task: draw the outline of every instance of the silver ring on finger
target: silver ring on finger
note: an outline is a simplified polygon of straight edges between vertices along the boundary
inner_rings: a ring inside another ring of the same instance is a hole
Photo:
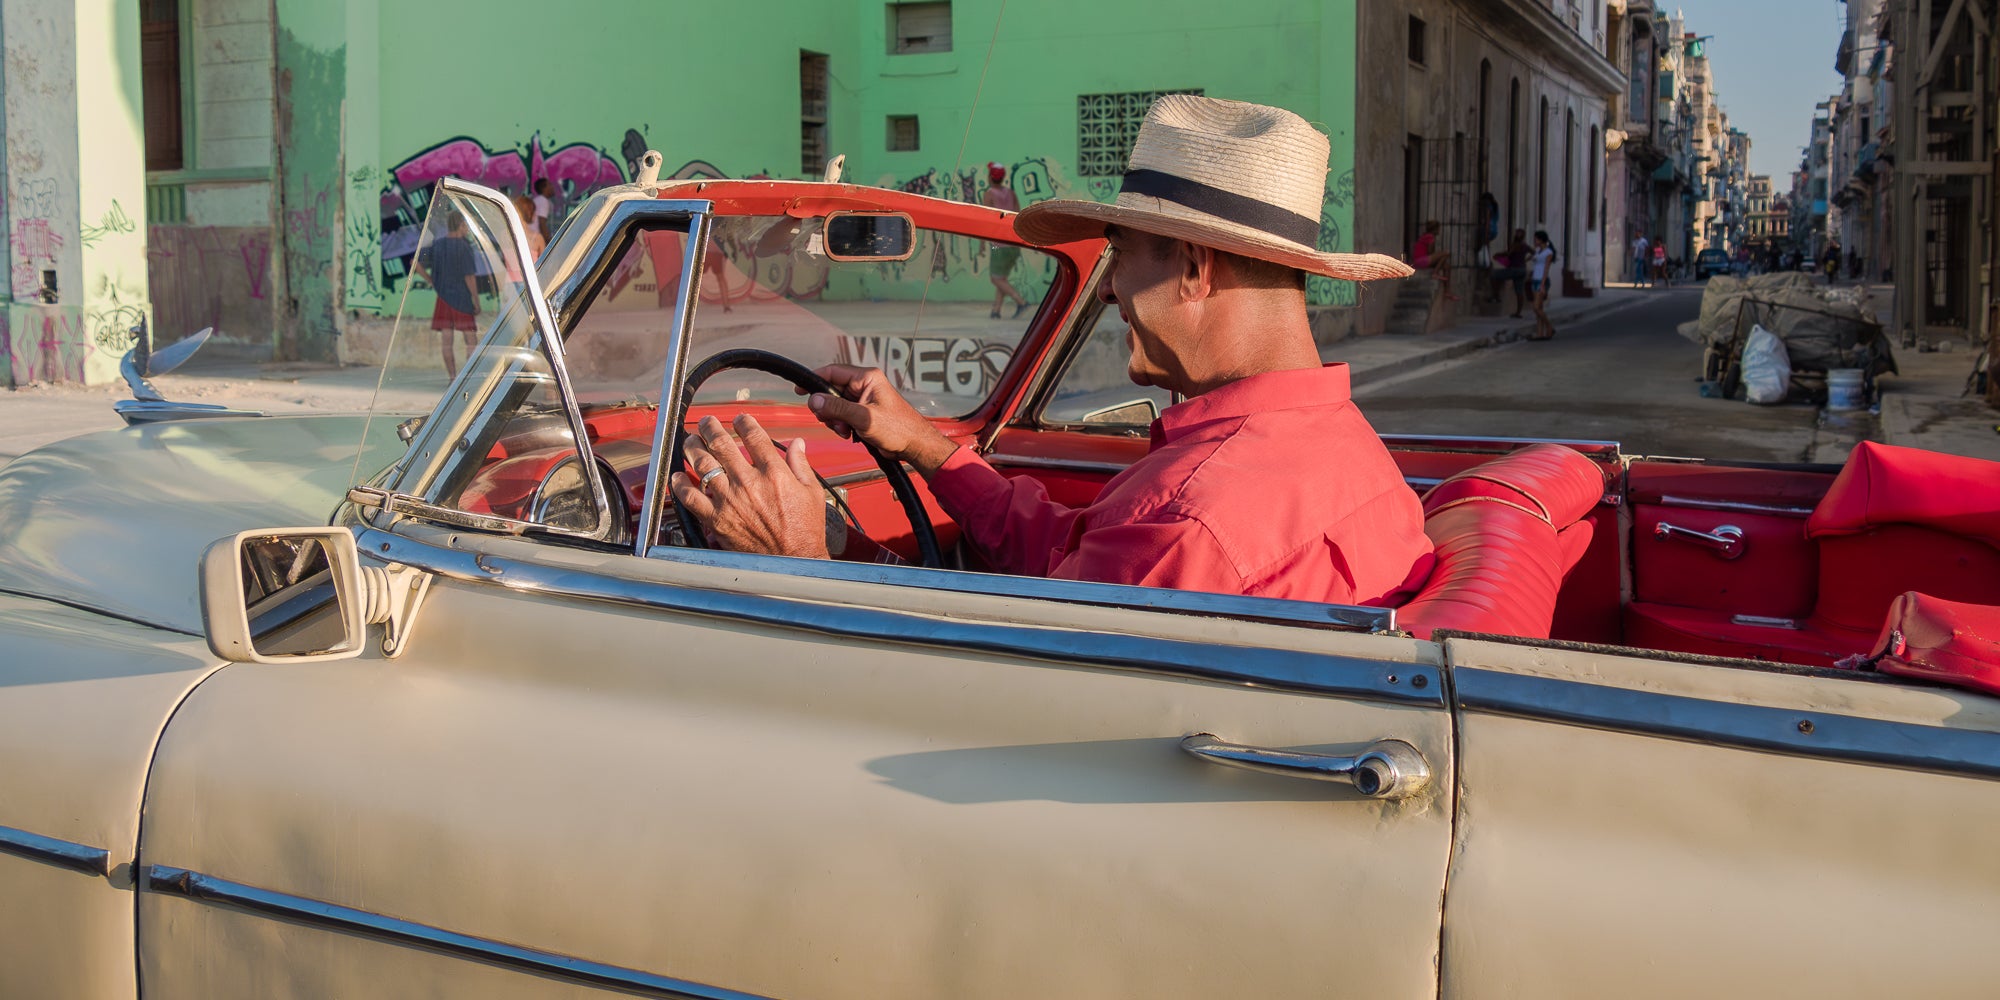
[[[699,485],[702,490],[707,491],[712,481],[717,478],[725,475],[725,470],[719,466],[710,470],[702,475],[699,481]]]

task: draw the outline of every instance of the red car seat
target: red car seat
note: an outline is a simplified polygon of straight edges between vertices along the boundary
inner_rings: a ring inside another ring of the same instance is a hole
[[[1434,487],[1424,498],[1425,531],[1434,543],[1437,561],[1430,578],[1417,595],[1398,610],[1398,626],[1426,639],[1439,628],[1539,638],[1548,637],[1562,580],[1588,546],[1592,526],[1581,520],[1603,498],[1607,479],[1604,470],[1574,450],[1555,444],[1536,444],[1477,466]]]

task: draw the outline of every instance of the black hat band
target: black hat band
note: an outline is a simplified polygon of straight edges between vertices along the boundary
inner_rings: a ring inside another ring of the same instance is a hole
[[[1156,197],[1232,222],[1250,227],[1287,241],[1316,248],[1320,222],[1270,203],[1156,170],[1138,169],[1125,172],[1120,192]]]

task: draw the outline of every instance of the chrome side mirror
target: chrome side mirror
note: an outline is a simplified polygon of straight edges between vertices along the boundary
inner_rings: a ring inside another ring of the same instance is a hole
[[[299,663],[350,658],[360,655],[365,629],[360,567],[353,535],[342,527],[260,529],[243,532],[215,541],[205,552],[200,563],[200,585],[204,626],[211,651],[227,661],[258,663]]]

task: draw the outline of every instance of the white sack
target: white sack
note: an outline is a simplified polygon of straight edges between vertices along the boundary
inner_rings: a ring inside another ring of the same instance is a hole
[[[1747,401],[1754,404],[1767,405],[1784,402],[1788,394],[1791,368],[1789,356],[1784,342],[1761,325],[1754,325],[1743,349],[1741,360],[1741,373]]]

